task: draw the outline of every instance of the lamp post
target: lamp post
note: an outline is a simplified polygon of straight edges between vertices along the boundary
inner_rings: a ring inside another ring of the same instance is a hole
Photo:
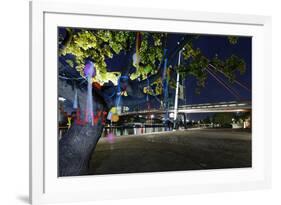
[[[175,96],[174,111],[174,115],[173,130],[176,130],[176,125],[178,110],[178,102],[179,86],[179,72],[177,72],[176,83],[176,91]],[[178,62],[178,66],[180,65],[182,50],[179,51]]]

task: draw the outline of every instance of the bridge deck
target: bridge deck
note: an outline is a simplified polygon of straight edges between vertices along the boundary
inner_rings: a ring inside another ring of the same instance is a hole
[[[250,112],[252,108],[251,102],[250,101],[240,102],[232,101],[234,102],[228,102],[212,103],[198,104],[179,106],[178,109],[178,113],[198,113],[227,112]],[[149,109],[151,110],[132,111],[126,112],[119,114],[122,116],[126,115],[145,114],[155,113],[156,114],[162,114],[166,112],[164,109]],[[168,110],[169,113],[174,112],[174,108],[172,107]]]

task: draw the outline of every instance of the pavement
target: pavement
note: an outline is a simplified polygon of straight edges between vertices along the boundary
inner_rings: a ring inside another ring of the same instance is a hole
[[[233,168],[242,168],[251,167],[252,161],[251,134],[250,130],[221,129],[196,129],[194,130],[186,130],[140,135],[122,136],[109,139],[105,137],[98,142],[96,149],[92,156],[90,163],[90,174],[110,174],[133,173],[151,172],[172,171],[195,170]]]

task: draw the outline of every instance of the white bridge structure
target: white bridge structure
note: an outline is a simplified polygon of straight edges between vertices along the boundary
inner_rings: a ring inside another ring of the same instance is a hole
[[[200,104],[196,104],[184,105],[178,106],[177,112],[180,113],[214,113],[225,112],[223,113],[230,112],[251,112],[252,108],[251,101],[231,101],[229,102],[208,103]],[[120,113],[120,116],[134,115],[141,114],[163,114],[167,112],[170,113],[174,113],[174,107],[170,107],[167,111],[163,109],[153,109],[147,110],[131,111],[127,111]]]

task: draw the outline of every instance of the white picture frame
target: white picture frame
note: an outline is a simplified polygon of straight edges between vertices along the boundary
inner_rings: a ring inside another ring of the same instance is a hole
[[[196,193],[203,193],[225,191],[233,191],[266,188],[271,187],[271,109],[265,109],[271,107],[271,18],[263,16],[228,14],[171,10],[135,8],[109,7],[89,4],[40,1],[30,2],[30,135],[30,203],[39,204],[54,202],[68,202],[136,197],[174,195]],[[253,37],[252,60],[253,117],[252,168],[219,170],[173,172],[161,173],[127,174],[117,175],[71,177],[57,178],[57,124],[56,113],[57,93],[56,89],[57,67],[57,41],[56,30],[58,26],[125,29],[133,30],[164,31],[184,32],[210,34],[244,35]]]

